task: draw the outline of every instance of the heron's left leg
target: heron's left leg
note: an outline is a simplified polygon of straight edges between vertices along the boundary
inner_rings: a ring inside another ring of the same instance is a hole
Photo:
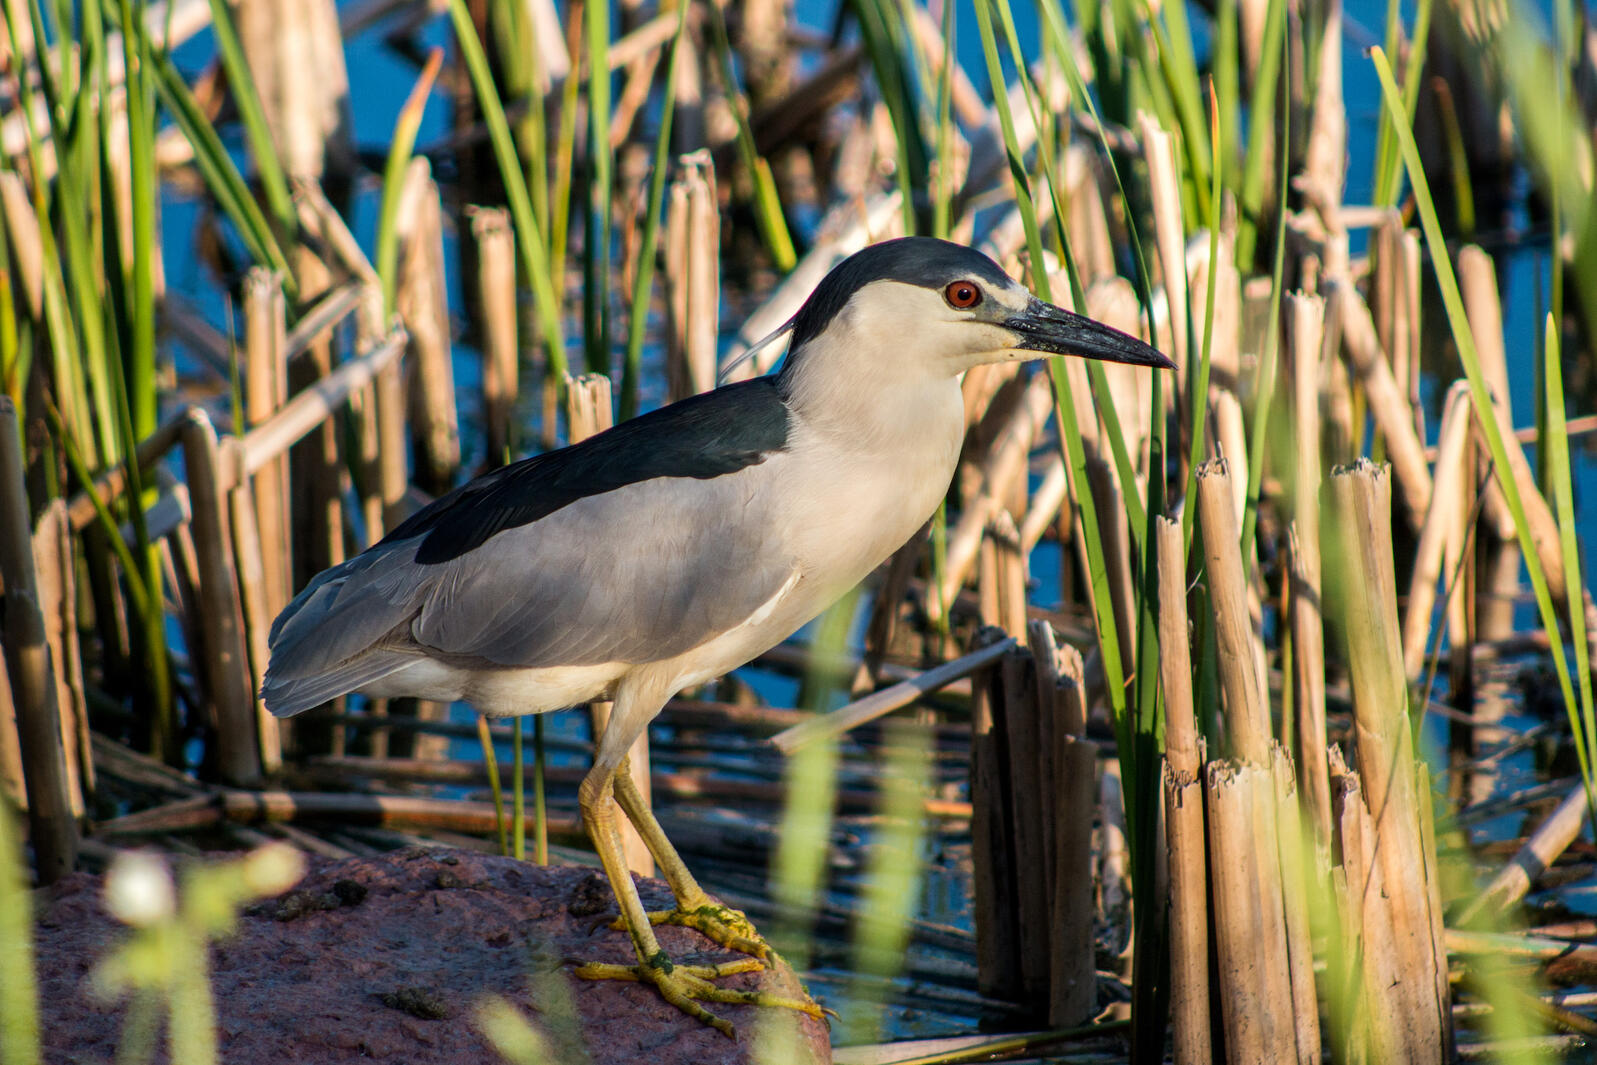
[[[625,752],[665,699],[645,701],[636,690],[622,689],[616,701],[616,710],[592,768],[579,787],[579,807],[620,907],[620,923],[630,934],[638,964],[631,966],[593,962],[579,967],[576,974],[587,979],[630,979],[653,984],[667,1000],[686,1013],[732,1036],[732,1025],[700,1005],[702,1001],[787,1007],[823,1017],[822,1011],[809,998],[793,999],[758,991],[738,991],[713,984],[714,978],[761,969],[760,962],[752,958],[711,966],[678,965],[661,949],[624,858],[614,796],[619,774],[625,776]]]
[[[624,759],[614,780],[614,798],[639,833],[673,892],[676,902],[675,910],[651,912],[647,916],[652,924],[671,924],[695,929],[718,944],[768,962],[775,960],[775,952],[757,931],[744,913],[715,901],[701,888],[670,841],[628,772],[629,767]]]

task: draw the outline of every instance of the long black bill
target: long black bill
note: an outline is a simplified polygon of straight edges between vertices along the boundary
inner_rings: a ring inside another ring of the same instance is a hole
[[[1004,321],[1003,325],[1022,337],[1017,347],[1035,351],[1174,370],[1175,364],[1156,349],[1137,338],[1086,317],[1057,307],[1033,297],[1024,311]]]

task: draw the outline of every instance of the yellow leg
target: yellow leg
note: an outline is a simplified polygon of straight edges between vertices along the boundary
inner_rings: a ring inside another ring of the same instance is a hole
[[[759,963],[752,959],[715,966],[676,966],[661,948],[626,864],[616,820],[614,794],[618,788],[617,770],[600,765],[588,773],[579,790],[579,802],[586,827],[598,853],[620,907],[620,922],[630,934],[639,963],[633,967],[594,962],[577,968],[577,976],[589,979],[624,979],[652,983],[673,1006],[731,1037],[735,1037],[731,1024],[699,1005],[703,1001],[788,1007],[822,1017],[820,1009],[811,1001],[790,999],[755,991],[739,991],[721,988],[710,981],[719,977],[760,969]]]
[[[615,799],[643,839],[672,890],[677,904],[674,910],[647,913],[653,924],[669,924],[694,928],[718,944],[770,963],[776,958],[775,952],[757,931],[744,913],[716,902],[701,888],[669,840],[627,771],[624,761],[617,773],[614,789]]]

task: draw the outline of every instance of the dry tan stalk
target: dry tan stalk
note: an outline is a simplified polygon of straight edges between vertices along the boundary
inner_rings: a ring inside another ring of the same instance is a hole
[[[1163,774],[1163,789],[1170,901],[1171,1017],[1175,1059],[1178,1065],[1197,1065],[1211,1061],[1207,870],[1200,752],[1194,711],[1186,602],[1186,573],[1180,523],[1163,517],[1157,521],[1156,544],[1159,580],[1160,671],[1166,706],[1166,750]]]
[[[1099,904],[1100,918],[1106,927],[1104,938],[1117,955],[1116,968],[1122,975],[1129,976],[1132,960],[1133,899],[1130,884],[1130,863],[1123,781],[1118,759],[1106,759],[1102,766],[1099,791],[1099,803],[1102,829],[1099,851]]]
[[[1008,809],[1009,784],[1007,751],[1000,723],[1002,694],[999,670],[989,663],[972,676],[971,766],[973,885],[973,919],[977,942],[978,989],[985,995],[1012,1000],[1020,993],[1020,942],[1015,861]],[[978,632],[973,643],[978,651],[1008,640],[1000,630],[985,628]]]
[[[1207,1065],[1211,1062],[1208,875],[1202,781],[1177,772],[1167,758],[1163,765],[1163,794],[1169,878],[1171,999],[1170,1004],[1173,1052],[1176,1065]]]
[[[1093,878],[1085,873],[1091,865],[1097,745],[1081,737],[1069,734],[1062,726],[1054,731],[1053,763],[1056,780],[1052,815],[1054,867],[1051,918],[1051,962],[1048,1017],[1051,1026],[1064,1027],[1085,1023],[1095,1013],[1097,1001],[1093,936],[1095,915]]]
[[[248,272],[244,285],[245,344],[244,357],[245,423],[251,430],[267,422],[288,398],[286,311],[280,276],[257,266]],[[290,541],[287,455],[283,455],[259,467],[252,481],[254,510],[262,541],[274,549],[260,560],[263,599],[259,605],[269,619],[277,616],[293,597],[294,583]]]
[[[1062,751],[1065,726],[1062,715],[1064,698],[1061,675],[1062,661],[1052,627],[1047,621],[1039,619],[1024,625],[1034,665],[1037,697],[1036,732],[1032,742],[1038,753],[1038,777],[1040,816],[1043,826],[1043,856],[1045,879],[1045,896],[1056,910],[1061,903],[1061,882],[1058,878],[1058,844],[1066,829],[1059,819],[1080,816],[1080,812],[1054,801],[1062,786],[1069,783],[1068,772],[1056,758]],[[1090,815],[1085,826],[1089,842],[1092,827]],[[1054,959],[1056,967],[1060,961],[1056,944]],[[1051,921],[1051,930],[1058,932],[1058,922]],[[1090,810],[1091,792],[1086,800]],[[1087,905],[1090,913],[1091,903],[1089,894]]]
[[[810,715],[803,721],[771,737],[770,742],[788,755],[819,739],[838,734],[908,705],[921,695],[941,688],[962,677],[969,676],[988,666],[1016,644],[1011,638],[991,645],[978,647],[962,657],[938,666],[823,715]]]
[[[237,0],[231,5],[238,34],[284,169],[290,176],[319,178],[325,172],[348,173],[353,163],[347,75],[334,0]]]
[[[1136,643],[1136,620],[1134,614],[1134,565],[1130,549],[1128,520],[1119,486],[1108,463],[1096,457],[1089,457],[1087,467],[1089,486],[1100,523],[1104,566],[1106,571],[1113,615],[1122,656],[1128,662]]]
[[[1372,415],[1387,444],[1387,448],[1411,523],[1417,527],[1429,507],[1432,485],[1423,445],[1416,432],[1413,413],[1382,352],[1369,311],[1362,298],[1348,282],[1333,279],[1327,281],[1327,291],[1332,294],[1327,307],[1335,306],[1341,331],[1342,349],[1364,386]]]
[[[93,768],[88,749],[88,725],[75,616],[75,587],[72,546],[64,502],[56,498],[42,511],[30,541],[35,567],[35,598],[43,623],[59,725],[68,800],[72,817],[78,819],[84,815],[86,795],[93,791]]]
[[[667,219],[666,250],[667,365],[670,396],[674,400],[709,390],[715,385],[719,311],[719,267],[720,221],[713,163],[709,151],[700,151],[679,159],[680,172],[670,185],[671,209]]]
[[[409,478],[405,437],[405,397],[401,363],[396,360],[377,373],[375,394],[379,456],[378,477],[383,510],[381,526],[371,531],[374,541],[379,532],[386,532],[408,517],[406,502]]]
[[[1138,112],[1138,123],[1141,128],[1143,153],[1148,170],[1149,194],[1151,200],[1162,280],[1170,308],[1184,310],[1188,303],[1184,224],[1182,220],[1180,189],[1174,161],[1171,135],[1160,126],[1156,119],[1144,112]],[[1170,313],[1169,318],[1169,334],[1160,336],[1157,342],[1177,364],[1179,374],[1190,362],[1186,313]]]
[[[1219,272],[1215,279],[1214,321],[1210,331],[1210,350],[1212,380],[1231,386],[1237,383],[1240,372],[1241,304],[1242,282],[1234,262],[1234,214],[1229,210],[1223,221],[1219,249]],[[1199,354],[1206,321],[1208,275],[1214,264],[1209,260],[1208,241],[1197,241],[1188,258],[1190,316],[1193,324],[1194,364]],[[1189,397],[1190,383],[1184,374],[1181,380],[1183,396]],[[1184,403],[1190,410],[1190,397]]]
[[[576,443],[609,429],[614,423],[611,380],[605,374],[591,373],[567,379],[567,412],[571,442]]]
[[[1238,467],[1239,471],[1246,472],[1248,465],[1248,456],[1245,423],[1240,401],[1234,392],[1222,386],[1210,384],[1210,400],[1214,429],[1211,453]],[[1239,530],[1245,514],[1247,485],[1246,476],[1230,479],[1235,523]]]
[[[1459,250],[1457,258],[1458,281],[1482,373],[1493,399],[1493,409],[1506,444],[1513,430],[1509,401],[1510,393],[1502,317],[1495,269],[1491,258],[1477,246],[1467,245]],[[1487,485],[1482,514],[1486,525],[1499,540],[1509,540],[1515,536],[1514,521],[1501,488],[1494,479]]]
[[[1293,438],[1300,443],[1294,449],[1288,546],[1290,582],[1289,617],[1293,643],[1293,706],[1297,719],[1296,737],[1300,790],[1313,827],[1320,866],[1328,860],[1330,835],[1330,805],[1325,756],[1324,642],[1321,585],[1320,510],[1320,369],[1325,348],[1324,301],[1317,297],[1298,293],[1289,295],[1284,347]]]
[[[1239,544],[1240,534],[1235,517],[1230,473],[1225,458],[1203,463],[1197,472],[1198,510],[1210,598],[1214,608],[1220,680],[1225,699],[1227,733],[1234,756],[1254,764],[1267,764],[1271,731],[1265,681],[1258,667],[1257,637],[1247,607],[1247,585]]]
[[[1027,603],[1026,599],[1027,565],[1021,546],[1018,529],[1008,511],[1000,508],[995,513],[989,529],[989,541],[994,545],[999,608],[1005,630],[1019,633],[1027,631]]]
[[[318,572],[342,562],[345,556],[343,493],[346,474],[341,447],[345,425],[342,403],[318,419],[289,451],[292,518],[288,526],[295,539],[293,555],[297,567],[296,582],[306,582]],[[334,337],[331,329],[312,342],[307,352],[289,363],[289,393],[319,394],[335,371]],[[303,297],[315,299],[331,287],[332,275],[327,265],[304,244],[294,250],[295,270]],[[223,495],[233,486],[234,463],[224,463],[220,490]],[[316,201],[300,198],[302,212],[316,211]],[[343,741],[343,732],[335,731],[332,738],[335,745]],[[300,395],[295,395],[294,409],[304,409]],[[258,439],[265,427],[246,436]],[[277,416],[269,424],[282,424]]]
[[[1113,249],[1099,176],[1096,152],[1074,141],[1065,151],[1064,181],[1068,199],[1068,226],[1084,286],[1116,273]]]
[[[1500,917],[1526,894],[1539,876],[1578,838],[1588,812],[1588,797],[1584,783],[1579,783],[1568,792],[1560,804],[1525,841],[1512,858],[1493,878],[1484,891],[1472,902],[1455,923],[1466,928],[1482,917]]]
[[[1052,412],[1052,391],[1046,375],[1038,374],[1028,380],[1020,402],[995,438],[981,466],[981,491],[965,507],[949,536],[943,583],[937,594],[928,601],[928,609],[935,617],[942,603],[951,602],[963,585],[976,558],[985,529],[1018,483],[1023,484],[1031,445]]]
[[[43,245],[38,221],[27,189],[18,173],[7,170],[0,173],[0,209],[3,213],[9,250],[15,261],[14,276],[20,280],[30,316],[37,321],[41,318],[43,293]]]
[[[1403,626],[1404,670],[1410,681],[1417,679],[1422,671],[1436,597],[1438,579],[1442,577],[1444,553],[1456,557],[1462,545],[1457,534],[1467,489],[1466,462],[1471,411],[1467,382],[1456,382],[1448,392],[1441,421],[1432,503],[1421,528],[1407,598]],[[1453,629],[1453,645],[1460,646],[1467,634],[1461,629]],[[1462,603],[1461,589],[1455,591],[1455,598]],[[1454,570],[1448,566],[1449,581]]]
[[[408,338],[397,330],[377,348],[341,365],[337,369],[296,395],[266,423],[252,430],[239,440],[241,460],[237,466],[222,469],[221,489],[227,490],[254,474],[304,437],[325,426],[331,415],[344,405],[353,391],[364,387],[398,360]]]
[[[1137,462],[1147,448],[1144,427],[1150,424],[1152,376],[1127,364],[1105,363],[1103,368],[1124,437],[1126,452]],[[1117,276],[1100,280],[1087,289],[1087,315],[1133,336],[1143,336],[1145,323],[1135,291],[1126,279]]]
[[[411,434],[416,453],[415,465],[418,484],[435,495],[448,490],[461,457],[450,346],[449,312],[445,280],[439,193],[424,155],[412,160],[405,174],[395,226],[400,243],[395,304],[409,335],[408,349]]]
[[[1321,1037],[1316,992],[1307,885],[1310,878],[1319,880],[1322,874],[1321,863],[1310,864],[1309,848],[1304,846],[1304,826],[1297,797],[1292,760],[1280,745],[1272,747],[1272,766],[1281,888],[1290,971],[1292,1010],[1298,1065],[1317,1065],[1321,1060]]]
[[[206,623],[202,628],[207,700],[216,725],[218,768],[226,781],[244,786],[259,780],[261,768],[255,713],[255,691],[249,669],[229,525],[228,506],[217,439],[208,416],[199,408],[190,408],[183,434],[186,476],[194,512],[191,523],[200,575],[200,600]]]
[[[1197,781],[1200,766],[1198,731],[1195,716],[1186,601],[1187,581],[1180,522],[1162,517],[1158,519],[1155,545],[1159,578],[1159,601],[1160,673],[1166,708],[1165,755],[1178,782]]]
[[[1450,971],[1446,961],[1448,956],[1441,890],[1441,875],[1438,863],[1434,817],[1434,804],[1428,800],[1420,803],[1421,849],[1424,862],[1423,876],[1428,894],[1432,955],[1442,962],[1434,967],[1436,1000],[1445,1004],[1451,1003]],[[1452,1012],[1449,1004],[1442,1026],[1443,1047],[1441,1057],[1443,1061],[1455,1061],[1456,1035],[1451,1025]],[[1416,764],[1417,789],[1422,797],[1434,795],[1428,763],[1421,759]]]
[[[1260,765],[1214,761],[1205,766],[1209,846],[1219,998],[1228,1062],[1273,1063],[1296,1059],[1290,984],[1273,817],[1274,788],[1269,768]],[[1272,819],[1264,833],[1259,822]],[[1261,794],[1270,800],[1269,806],[1260,802]]]
[[[1029,555],[1049,529],[1059,521],[1062,509],[1068,497],[1068,476],[1060,454],[1051,453],[1047,458],[1042,476],[1031,498],[1020,529],[1023,550]]]
[[[1338,572],[1344,575],[1337,592],[1352,687],[1359,770],[1377,841],[1375,850],[1386,887],[1397,961],[1404,977],[1392,994],[1399,998],[1411,1044],[1420,1059],[1438,1060],[1449,1018],[1447,1001],[1437,1001],[1436,967],[1446,968],[1446,958],[1434,956],[1428,889],[1412,875],[1425,867],[1417,803],[1430,797],[1417,795],[1400,632],[1398,624],[1390,528],[1391,482],[1385,470],[1363,460],[1332,473],[1330,494],[1335,504],[1333,521],[1340,532],[1336,550]]]
[[[252,487],[245,478],[243,483],[226,492],[232,549],[238,580],[239,602],[252,696],[251,702],[257,729],[262,770],[269,775],[281,770],[282,746],[278,720],[266,711],[259,694],[269,656],[269,629],[276,614],[270,603],[263,556],[263,541],[254,507]],[[222,463],[237,462],[238,440],[228,437],[221,444]]]
[[[1355,1001],[1355,1022],[1346,1038],[1350,1049],[1363,1059],[1375,1062],[1407,1061],[1408,1049],[1400,999],[1393,991],[1402,974],[1394,944],[1389,908],[1385,904],[1384,878],[1375,855],[1374,827],[1364,801],[1358,774],[1348,771],[1337,748],[1333,748],[1331,772],[1333,811],[1343,864],[1341,878],[1345,908],[1339,916],[1343,934],[1339,954],[1345,966],[1344,994]]]
[[[1029,653],[1016,648],[1003,655],[998,666],[1003,698],[993,707],[1007,747],[1010,819],[1009,823],[1017,875],[1021,987],[1025,1001],[1038,1004],[1048,1002],[1051,969],[1049,925],[1052,905],[1046,891],[1044,822],[1039,803],[1040,753],[1036,747],[1038,705],[1036,673]]]
[[[502,465],[513,447],[513,413],[519,389],[516,292],[516,254],[508,209],[500,208],[476,208],[469,211],[472,232],[477,251],[483,367],[483,413],[489,466]]]
[[[1340,48],[1322,49],[1314,79],[1313,104],[1307,145],[1305,149],[1302,182],[1309,199],[1319,213],[1327,230],[1341,227],[1340,207],[1347,166],[1347,119],[1343,95],[1342,57]],[[1322,40],[1336,41],[1342,38],[1342,6],[1340,0],[1331,0],[1323,9]]]

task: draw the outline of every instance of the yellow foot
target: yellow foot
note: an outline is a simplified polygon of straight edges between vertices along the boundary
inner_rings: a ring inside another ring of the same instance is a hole
[[[743,912],[715,903],[707,903],[690,910],[678,909],[651,912],[647,915],[652,925],[674,925],[694,929],[719,945],[769,963],[776,959],[776,953],[757,931]],[[613,927],[624,928],[619,917]]]
[[[616,979],[652,983],[665,999],[682,1011],[732,1038],[737,1038],[730,1022],[715,1015],[701,1005],[700,1001],[791,1008],[824,1020],[825,1012],[810,999],[794,999],[759,991],[745,991],[722,988],[711,981],[740,973],[759,971],[764,967],[754,958],[707,966],[674,964],[662,951],[645,963],[633,966],[605,963],[588,963],[575,969],[577,976],[584,979]]]

